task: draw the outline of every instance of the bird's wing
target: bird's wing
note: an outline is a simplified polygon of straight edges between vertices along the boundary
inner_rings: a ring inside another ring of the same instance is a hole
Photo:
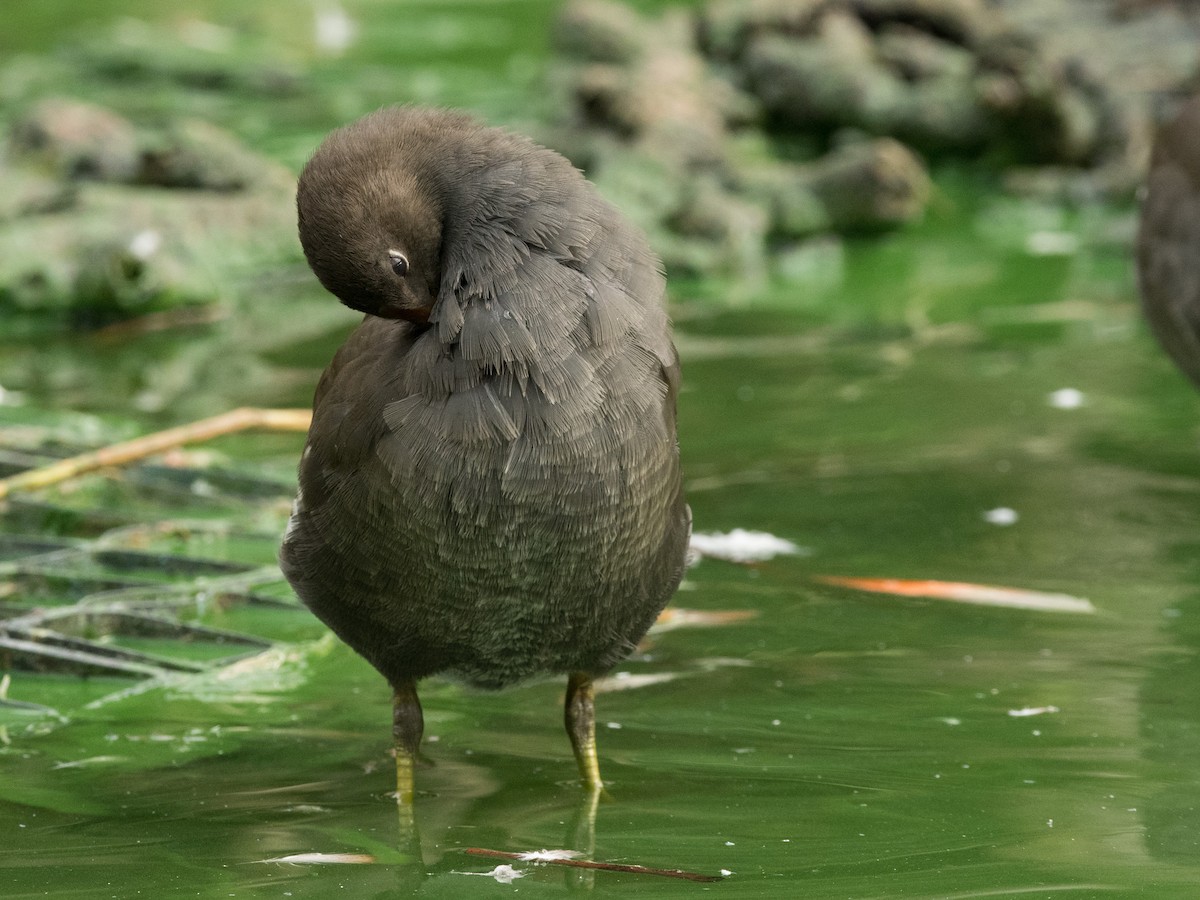
[[[662,273],[643,236],[629,225],[560,156],[532,147],[529,153],[491,168],[463,220],[446,226],[441,291],[432,317],[438,340],[409,358],[409,382],[417,396],[398,410],[411,416],[423,405],[435,407],[443,439],[514,438],[513,431],[576,438],[614,395],[621,395],[643,415],[662,404],[668,389],[667,371],[677,367],[664,308]]]

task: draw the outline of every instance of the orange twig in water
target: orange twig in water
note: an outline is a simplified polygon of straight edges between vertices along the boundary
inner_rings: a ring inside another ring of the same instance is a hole
[[[216,416],[115,444],[8,477],[0,480],[0,500],[14,492],[35,490],[106,467],[125,465],[187,444],[205,441],[228,434],[250,429],[286,431],[306,431],[310,423],[312,414],[308,410],[251,408],[243,407]]]
[[[971,604],[1051,612],[1094,613],[1096,608],[1086,599],[1059,593],[1053,593],[991,585],[930,580],[915,580],[884,578],[866,578],[831,576],[814,576],[814,580],[821,583],[875,593],[953,601]]]

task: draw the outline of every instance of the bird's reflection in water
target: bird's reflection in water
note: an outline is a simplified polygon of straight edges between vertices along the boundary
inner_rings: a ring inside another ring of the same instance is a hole
[[[566,847],[579,853],[582,858],[593,859],[595,854],[597,813],[601,799],[608,799],[608,794],[602,789],[583,792],[572,827],[565,843]],[[565,882],[568,887],[583,890],[590,890],[594,887],[596,874],[594,870],[568,868],[564,870]]]
[[[507,789],[488,766],[454,761],[422,759],[418,769],[418,780],[423,780],[429,789],[418,788],[412,803],[396,803],[397,831],[396,847],[403,858],[399,873],[402,885],[415,885],[428,878],[452,874],[461,875],[479,860],[464,853],[470,846],[521,853],[548,849],[521,843],[518,834],[540,820],[557,817],[564,825],[560,846],[550,849],[570,851],[572,858],[593,859],[596,851],[597,822],[601,810],[615,802],[605,790],[580,789],[575,783],[547,782],[532,795]],[[565,866],[562,873],[567,889],[589,891],[595,887],[596,871]],[[526,874],[536,861],[524,865],[515,861],[510,866]]]

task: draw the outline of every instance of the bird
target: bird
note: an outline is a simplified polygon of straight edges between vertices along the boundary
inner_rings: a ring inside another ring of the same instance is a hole
[[[1200,97],[1193,97],[1158,131],[1155,139],[1140,218],[1136,252],[1138,281],[1143,310],[1155,336],[1177,365],[1196,385],[1200,387]]]
[[[584,788],[591,795],[603,791],[595,740],[594,681],[631,653],[680,584],[692,521],[683,490],[676,416],[681,371],[667,312],[663,269],[645,237],[565,157],[526,138],[448,109],[396,105],[379,110],[330,133],[307,162],[297,184],[298,236],[309,265],[324,288],[364,318],[332,357],[315,390],[312,420],[299,466],[299,488],[280,551],[280,566],[302,602],[383,676],[391,687],[398,801],[411,807],[423,720],[416,684],[438,673],[482,689],[501,689],[536,676],[567,675],[564,720]]]

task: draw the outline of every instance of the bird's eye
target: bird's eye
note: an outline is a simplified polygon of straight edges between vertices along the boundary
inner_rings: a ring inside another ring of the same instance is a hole
[[[409,263],[407,257],[398,251],[393,250],[389,250],[388,255],[393,272],[398,276],[402,277],[408,274],[409,268]]]

